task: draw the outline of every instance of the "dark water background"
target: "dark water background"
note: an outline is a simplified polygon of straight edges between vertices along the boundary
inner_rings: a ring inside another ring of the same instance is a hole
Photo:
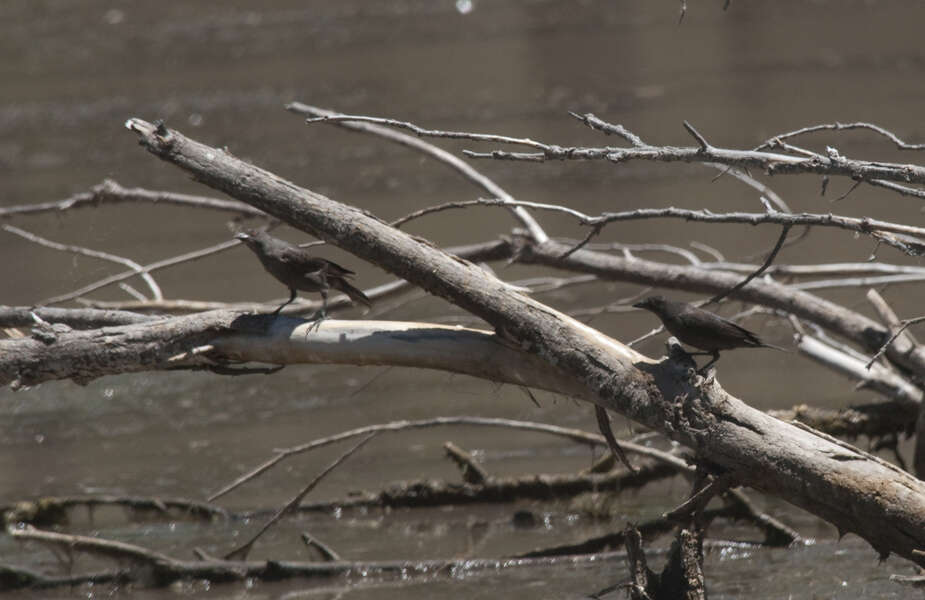
[[[691,145],[681,120],[689,120],[715,145],[750,148],[773,134],[820,122],[871,120],[912,141],[925,141],[925,51],[921,34],[925,8],[920,2],[773,2],[693,3],[681,26],[676,2],[477,1],[466,15],[450,0],[303,2],[154,2],[4,0],[0,5],[0,205],[60,200],[111,177],[127,186],[211,194],[177,170],[148,155],[122,126],[127,117],[166,118],[169,125],[309,187],[389,219],[428,205],[472,198],[482,193],[445,168],[389,143],[324,126],[308,127],[281,107],[297,100],[345,112],[404,118],[429,127],[499,133],[562,144],[614,144],[578,125],[565,111],[589,112],[625,125],[651,143]],[[204,497],[279,448],[366,424],[439,415],[505,416],[594,429],[589,407],[539,393],[539,409],[519,390],[435,372],[318,366],[287,369],[272,377],[223,378],[211,375],[158,373],[104,378],[85,387],[62,381],[19,393],[0,391],[0,502],[57,494],[96,493]],[[687,485],[679,479],[624,496],[612,522],[591,519],[569,502],[302,518],[277,529],[259,543],[251,557],[309,559],[297,536],[307,528],[351,559],[502,556],[599,534],[659,515],[683,499]],[[906,597],[887,577],[910,568],[896,558],[879,565],[872,549],[771,497],[759,501],[815,543],[792,550],[711,552],[705,566],[712,598],[833,598]],[[571,163],[526,164],[481,162],[476,165],[520,199],[568,204],[587,212],[673,205],[690,208],[761,210],[756,193],[727,177],[712,184],[713,170],[694,165]],[[587,448],[537,435],[457,428],[383,436],[318,487],[314,498],[331,498],[404,478],[459,477],[440,449],[446,439],[477,452],[492,473],[571,472],[592,460]],[[485,598],[578,597],[625,578],[624,563],[582,567],[483,573],[400,586],[360,580],[342,596],[340,581],[322,589],[306,581],[142,591],[142,598],[196,597]],[[14,224],[49,238],[122,254],[144,263],[227,240],[225,217],[209,212],[127,204],[16,220]],[[805,403],[839,407],[871,398],[795,354],[741,352],[724,357],[719,376],[728,389],[763,410]],[[116,270],[109,264],[46,250],[0,232],[0,304],[26,304],[79,287]],[[162,272],[157,278],[169,298],[266,301],[284,294],[241,247],[224,255]],[[155,547],[185,558],[196,544],[221,553],[255,529],[256,523],[211,526],[128,522],[115,510],[77,528]],[[921,202],[862,187],[834,206],[827,201],[849,189],[851,181],[832,181],[828,198],[819,198],[819,178],[797,177],[770,181],[792,208],[921,223]],[[601,239],[628,242],[708,243],[734,260],[763,250],[777,238],[777,229],[662,222],[613,224]],[[222,501],[229,509],[278,506],[341,450],[332,448],[294,461]],[[514,225],[505,212],[488,208],[427,217],[407,229],[443,245],[492,239]],[[874,250],[871,240],[817,230],[805,244],[784,251],[777,262],[862,261]],[[813,148],[831,144],[850,157],[922,162],[865,133],[813,137]],[[541,297],[558,308],[577,311],[636,293],[636,286],[612,283],[575,287]],[[624,341],[651,329],[653,319],[625,313],[596,318],[593,325]],[[385,318],[427,320],[461,315],[441,301],[424,298],[393,310]],[[0,538],[0,562],[54,568],[50,553]],[[923,294],[914,287],[893,287],[884,294],[903,316],[919,314]],[[368,287],[389,280],[387,275],[331,248],[325,254],[354,267]],[[519,507],[546,515],[549,526],[517,530],[510,518]],[[584,233],[566,218],[540,216],[550,235],[578,236]],[[780,322],[751,321],[770,341],[787,344],[790,333]],[[867,313],[862,289],[823,293]],[[710,531],[717,538],[754,538],[754,532],[718,525]],[[501,274],[512,279],[541,272],[513,266]],[[84,588],[55,593],[91,597],[109,592]],[[910,263],[891,249],[880,249],[880,260]],[[662,351],[660,339],[640,348],[653,356]],[[117,287],[93,297],[124,300]],[[449,143],[449,149],[481,148],[471,143]],[[48,598],[44,592],[15,594],[22,598]]]

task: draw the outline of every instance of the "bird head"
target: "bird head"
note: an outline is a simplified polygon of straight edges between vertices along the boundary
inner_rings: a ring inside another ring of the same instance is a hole
[[[241,241],[246,245],[253,248],[260,243],[260,233],[253,230],[242,230],[235,234],[234,238]]]
[[[667,302],[665,298],[659,295],[655,295],[646,298],[641,301],[634,304],[632,307],[639,308],[653,312],[659,315],[665,307]]]

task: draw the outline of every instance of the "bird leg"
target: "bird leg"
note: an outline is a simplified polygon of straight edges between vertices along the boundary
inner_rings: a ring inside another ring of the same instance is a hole
[[[326,308],[327,300],[327,289],[323,288],[319,290],[322,297],[322,307],[313,315],[312,324],[307,331],[317,330],[320,326],[321,322],[327,318]]]
[[[274,315],[278,315],[283,308],[294,301],[297,295],[297,291],[293,288],[290,288],[290,298],[286,302],[281,305],[271,314]]]
[[[327,318],[326,310],[327,298],[327,289],[321,289],[320,291],[322,298],[322,306],[320,310],[320,316],[318,320],[322,320]]]
[[[718,361],[719,357],[719,351],[714,351],[710,353],[698,353],[701,354],[710,354],[713,358],[705,365],[698,370],[698,374],[702,375],[706,373],[709,367]]]

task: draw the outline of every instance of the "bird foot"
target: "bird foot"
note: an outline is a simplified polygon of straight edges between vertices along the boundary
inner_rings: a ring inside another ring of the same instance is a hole
[[[696,377],[695,386],[696,387],[700,388],[707,385],[711,385],[715,381],[716,369],[711,367],[709,368],[701,368],[695,372]]]
[[[712,368],[712,365],[706,365],[706,366],[696,370],[696,374],[704,378],[707,374],[715,374],[715,368]]]
[[[312,322],[308,329],[309,333],[314,330],[317,331],[320,327],[321,323],[328,318],[326,313],[323,309],[316,312],[312,317]]]

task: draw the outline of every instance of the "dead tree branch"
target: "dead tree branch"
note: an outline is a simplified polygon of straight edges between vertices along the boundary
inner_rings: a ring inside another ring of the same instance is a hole
[[[530,264],[541,264],[573,272],[591,273],[603,279],[633,282],[645,285],[710,294],[720,293],[734,286],[740,280],[737,274],[703,270],[694,266],[665,264],[638,258],[628,259],[589,250],[579,251],[564,259],[560,256],[568,247],[553,241],[537,246],[520,239],[522,246],[518,253],[518,261]],[[869,352],[876,352],[889,337],[890,333],[886,328],[872,319],[814,295],[778,283],[755,279],[732,296],[737,299],[788,312],[814,323],[853,342]],[[911,347],[900,338],[888,347],[886,355],[894,364],[925,376],[925,349]]]
[[[107,179],[87,192],[79,193],[60,201],[5,207],[0,207],[0,218],[40,214],[50,212],[63,212],[75,209],[128,202],[164,204],[220,211],[255,217],[266,217],[264,213],[242,202],[139,188],[126,188],[114,181]]]
[[[823,435],[776,421],[724,392],[716,381],[694,385],[672,360],[656,364],[603,334],[516,292],[481,269],[459,261],[436,247],[401,232],[364,213],[340,204],[248,164],[216,148],[207,147],[165,127],[134,119],[126,123],[150,152],[192,174],[196,179],[369,261],[490,322],[507,343],[534,356],[560,377],[571,380],[584,392],[576,396],[617,411],[688,446],[747,485],[781,497],[828,520],[842,530],[857,532],[883,554],[893,552],[925,565],[925,559],[913,552],[925,545],[925,530],[919,517],[925,512],[925,485],[895,467]],[[862,176],[886,176],[892,166],[883,164],[862,166],[833,160],[823,171],[860,170]],[[804,159],[781,155],[765,166],[777,173],[813,168]],[[925,180],[925,169],[904,166],[904,181]],[[761,165],[772,159],[763,153],[745,153],[744,162]],[[858,483],[875,486],[877,494],[858,491]],[[753,281],[738,293],[743,297],[759,282]],[[695,149],[699,159],[715,152]],[[871,519],[858,519],[859,512],[871,514]],[[767,438],[779,441],[774,446],[762,443]],[[687,151],[680,148],[676,157],[683,157]],[[573,253],[569,260],[587,251]]]

